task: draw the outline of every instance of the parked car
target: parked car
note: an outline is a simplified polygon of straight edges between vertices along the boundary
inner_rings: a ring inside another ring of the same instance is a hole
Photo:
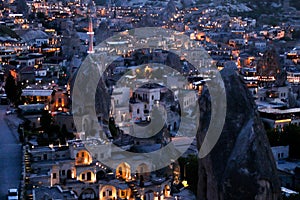
[[[7,111],[6,110],[6,115],[8,115],[16,113],[17,110],[16,109],[12,109]]]
[[[9,115],[13,113],[11,112],[13,111],[9,110],[7,112],[6,110],[6,115]]]
[[[19,199],[18,194],[18,189],[14,188],[10,188],[12,189],[8,189],[8,197],[7,195],[8,198],[6,199],[11,200],[18,200]]]

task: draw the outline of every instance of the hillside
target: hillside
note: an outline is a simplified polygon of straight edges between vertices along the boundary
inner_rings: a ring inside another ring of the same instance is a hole
[[[6,26],[2,25],[0,25],[0,36],[3,37],[9,37],[17,39],[20,39],[20,37],[12,30]]]

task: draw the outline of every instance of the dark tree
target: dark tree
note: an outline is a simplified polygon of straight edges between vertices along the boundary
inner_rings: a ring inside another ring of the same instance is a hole
[[[113,117],[109,118],[109,129],[110,131],[112,136],[114,137],[118,136],[118,130],[116,126],[115,125],[115,121]]]
[[[267,130],[267,135],[271,146],[284,146],[289,145],[289,156],[292,158],[300,158],[299,146],[300,144],[300,127],[292,124],[289,125],[284,127],[282,131],[273,129],[271,130]]]
[[[45,14],[41,12],[38,12],[36,15],[36,16],[40,21],[44,21],[45,19]]]
[[[40,124],[42,128],[45,132],[49,131],[52,123],[52,117],[49,113],[48,111],[44,110],[40,119]]]
[[[287,143],[290,147],[289,152],[291,158],[295,158],[299,159],[300,157],[299,144],[300,146],[300,127],[292,124],[289,124],[291,125],[285,127],[283,132],[282,135],[282,139],[283,143]]]
[[[6,79],[5,85],[4,90],[5,88],[5,92],[7,96],[11,103],[17,104],[17,103],[19,100],[21,94],[20,89],[16,84],[16,82],[14,78],[11,74],[9,74]]]
[[[197,156],[193,155],[190,155],[190,156],[186,158],[182,157],[178,159],[179,165],[180,163],[181,179],[184,180],[184,179],[187,181],[189,189],[195,194],[197,194],[198,175],[198,161]]]
[[[26,16],[28,13],[28,7],[25,0],[19,0],[15,2],[18,4],[17,5],[17,7],[16,5],[17,11],[18,13],[22,13]]]
[[[73,133],[68,131],[66,126],[64,123],[61,129],[61,133],[63,138],[72,139],[74,138],[74,134]]]

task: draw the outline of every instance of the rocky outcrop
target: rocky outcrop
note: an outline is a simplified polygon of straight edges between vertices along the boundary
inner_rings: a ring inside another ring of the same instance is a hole
[[[99,24],[98,28],[95,28],[95,35],[96,45],[97,45],[113,35],[113,33],[109,28],[109,24],[106,22],[104,21]]]
[[[166,6],[165,9],[164,8],[160,14],[161,19],[164,20],[168,20],[175,14],[177,10],[176,3],[175,4],[174,0],[170,0]]]
[[[168,66],[172,66],[172,68],[180,72],[182,72],[182,66],[180,58],[178,57],[179,56],[171,52],[169,52],[166,59],[166,65]]]
[[[285,69],[281,69],[280,68],[279,73],[276,74],[275,86],[280,87],[286,86],[287,84],[287,73]]]
[[[221,135],[217,143],[211,152],[205,157],[199,161],[198,200],[233,200],[237,199],[254,200],[275,200],[280,199],[280,186],[275,163],[263,125],[259,118],[255,103],[250,93],[245,85],[235,71],[228,69],[224,69],[221,73],[225,85],[227,98],[227,113],[223,130]],[[206,134],[206,130],[210,122],[211,110],[211,103],[208,89],[206,88],[200,98],[200,116],[201,116],[197,138],[198,146],[200,147]]]

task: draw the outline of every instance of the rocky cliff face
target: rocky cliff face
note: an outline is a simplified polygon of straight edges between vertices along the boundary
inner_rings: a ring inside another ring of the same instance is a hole
[[[249,200],[253,199],[258,200],[275,200],[280,199],[280,184],[277,175],[276,166],[263,125],[259,118],[255,103],[250,93],[238,75],[233,70],[223,69],[221,73],[225,85],[227,98],[227,113],[223,130],[221,136],[212,151],[204,158],[199,160],[199,167],[198,196],[198,200],[229,200],[242,199]],[[211,113],[209,92],[206,88],[199,100],[201,116],[199,128],[197,136],[197,142],[200,147],[205,136],[207,127],[210,122],[209,117]]]

